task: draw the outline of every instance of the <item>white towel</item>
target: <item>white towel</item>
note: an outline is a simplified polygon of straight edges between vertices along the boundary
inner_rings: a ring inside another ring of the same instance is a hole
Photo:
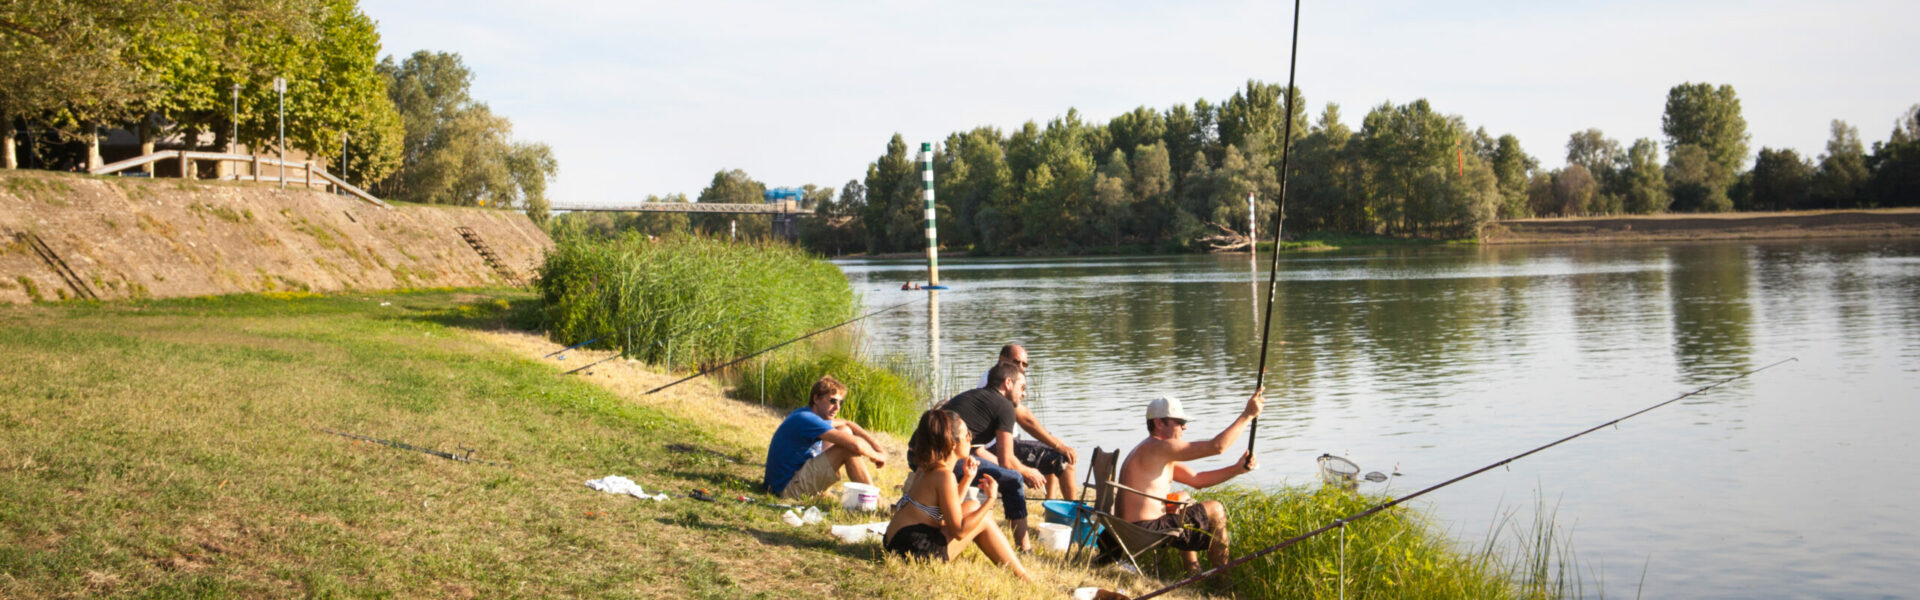
[[[611,475],[601,479],[585,481],[586,486],[595,490],[613,494],[627,494],[640,499],[648,499],[656,501],[665,501],[668,497],[663,493],[652,495],[646,494],[641,486],[635,482],[627,478],[615,475]]]

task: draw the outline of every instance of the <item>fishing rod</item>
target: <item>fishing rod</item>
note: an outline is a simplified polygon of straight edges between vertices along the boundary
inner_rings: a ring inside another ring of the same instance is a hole
[[[1409,495],[1373,506],[1351,516],[1338,519],[1322,527],[1296,536],[1144,595],[1138,597],[1134,600],[1145,600],[1218,574],[1239,565],[1366,517],[1434,491],[1515,461],[1634,417],[1786,363],[1797,361],[1797,357],[1791,357],[1768,365],[1741,373],[1682,394],[1673,398],[1482,467],[1467,473],[1417,491]]]
[[[547,358],[588,345],[598,340],[598,338],[594,338],[547,354],[542,356],[541,358]]]
[[[701,371],[647,391],[642,395],[649,395],[747,360],[754,357],[790,344],[807,339],[824,332],[866,319],[872,316],[912,304],[922,300],[912,300],[873,311],[837,324],[810,332],[798,337],[740,357],[730,361]]]
[[[336,435],[352,439],[384,445],[393,448],[418,452],[456,461],[474,463],[492,466],[511,467],[509,463],[485,461],[471,458],[471,454],[476,450],[462,446],[463,454],[454,454],[449,452],[433,449],[420,447],[398,441],[376,438],[319,427],[310,427],[316,431]]]
[[[1284,222],[1284,212],[1290,156],[1292,123],[1294,114],[1295,76],[1297,65],[1300,13],[1300,0],[1295,0],[1294,9],[1288,83],[1284,92],[1286,96],[1285,108],[1286,112],[1285,125],[1281,135],[1283,146],[1281,168],[1279,175],[1278,207],[1274,232],[1274,244],[1269,279],[1267,302],[1263,319],[1259,361],[1255,389],[1262,389],[1266,368],[1275,292],[1277,288],[1277,275]],[[1247,466],[1252,467],[1252,455],[1257,440],[1258,416],[1251,421],[1248,433]],[[1257,239],[1253,239],[1254,244],[1250,251],[1257,256]]]

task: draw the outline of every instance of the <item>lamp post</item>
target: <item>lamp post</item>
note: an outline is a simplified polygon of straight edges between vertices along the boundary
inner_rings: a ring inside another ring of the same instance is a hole
[[[284,133],[284,97],[286,89],[286,80],[281,77],[276,77],[273,81],[274,87],[279,99],[279,122],[278,126],[279,142],[279,165],[278,170],[279,188],[284,190],[286,181],[285,176],[285,153],[286,147]]]
[[[233,154],[237,148],[237,107],[240,85],[236,82],[230,85],[232,104],[230,115],[230,133],[226,153]],[[223,180],[228,167],[228,162],[224,160],[217,162]],[[234,177],[237,182],[240,178],[236,169]]]
[[[236,82],[231,85],[232,108],[230,115],[230,133],[228,149],[230,153],[235,149],[237,142],[237,107],[240,84]]]

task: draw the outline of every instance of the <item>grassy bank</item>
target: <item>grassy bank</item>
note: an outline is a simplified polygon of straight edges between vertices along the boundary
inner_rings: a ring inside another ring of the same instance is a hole
[[[821,527],[788,528],[770,507],[733,501],[705,503],[683,497],[695,487],[768,502],[756,491],[766,441],[783,411],[729,398],[710,380],[696,380],[653,396],[640,393],[672,377],[642,362],[615,360],[573,377],[560,372],[609,355],[607,351],[574,351],[542,359],[560,346],[520,327],[538,321],[539,300],[523,292],[487,291],[321,297],[293,294],[111,304],[79,303],[0,308],[0,467],[0,597],[643,597],[736,598],[744,597],[1003,598],[1058,597],[1084,584],[1144,592],[1158,583],[1111,569],[1087,570],[1043,554],[1025,559],[1041,583],[1017,583],[972,552],[950,566],[915,565],[881,557],[877,544],[840,544]],[[1444,543],[1409,529],[1394,537],[1349,533],[1347,556],[1408,552],[1444,568]],[[1322,567],[1287,554],[1273,572],[1241,585],[1249,598],[1265,585],[1296,596],[1324,596],[1327,580],[1304,575]],[[1405,565],[1368,574],[1379,581],[1374,598],[1394,589],[1444,590],[1460,577]],[[591,491],[582,482],[617,473],[675,498],[659,503]],[[328,428],[439,450],[511,466],[465,463],[323,433]],[[904,475],[903,440],[882,434],[895,459],[879,474],[887,493]],[[1491,585],[1432,597],[1537,597]],[[1228,499],[1237,515],[1263,514],[1250,500]],[[1240,528],[1238,548],[1257,548],[1261,538]],[[830,524],[877,518],[829,511]],[[1302,523],[1346,508],[1301,513]],[[1316,497],[1279,496],[1281,503],[1314,502]],[[1208,590],[1188,590],[1172,597],[1204,597]]]
[[[538,358],[557,347],[531,334],[495,330],[535,312],[535,298],[518,292],[441,293],[348,297],[238,297],[122,304],[0,306],[0,494],[0,598],[132,596],[163,598],[274,597],[940,597],[967,578],[999,575],[976,558],[940,570],[876,560],[877,545],[839,545],[821,528],[789,528],[767,507],[737,502],[704,503],[678,497],[696,487],[758,499],[759,457],[778,415],[724,397],[704,379],[644,398],[633,391],[666,379],[643,365],[614,361],[587,378],[559,374],[590,357],[574,351],[563,363]],[[991,580],[984,597],[1029,597],[1052,594],[1086,578],[1036,561],[1044,586]],[[677,497],[660,503],[593,492],[581,482],[615,473]],[[376,437],[506,463],[510,468],[464,463],[318,432],[316,426]],[[832,522],[865,520],[838,512]]]

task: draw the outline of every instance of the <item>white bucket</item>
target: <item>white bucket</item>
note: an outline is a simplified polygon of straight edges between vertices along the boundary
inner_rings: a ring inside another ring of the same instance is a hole
[[[1038,525],[1038,539],[1042,547],[1058,552],[1066,551],[1070,543],[1072,532],[1072,527],[1067,525],[1051,523],[1043,523]]]
[[[853,482],[843,483],[842,505],[845,510],[870,512],[878,510],[879,498],[879,488],[870,485]]]

